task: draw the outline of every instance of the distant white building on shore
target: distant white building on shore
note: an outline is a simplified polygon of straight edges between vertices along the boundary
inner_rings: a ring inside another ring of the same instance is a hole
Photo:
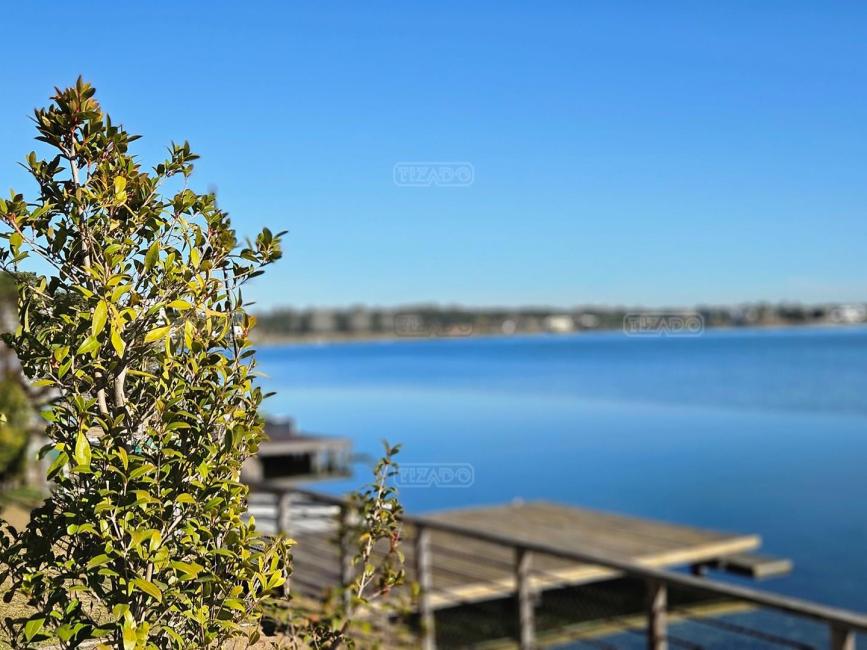
[[[550,332],[557,333],[565,333],[573,331],[575,328],[575,324],[571,315],[565,314],[558,314],[547,316],[544,321],[545,329]]]
[[[848,324],[859,323],[867,321],[867,305],[861,304],[845,304],[834,307],[829,314],[829,318],[833,323]]]
[[[372,327],[372,313],[363,307],[354,307],[349,315],[348,324],[350,332],[362,333],[371,331]]]
[[[323,333],[331,333],[337,330],[337,320],[335,311],[330,309],[313,309],[310,313],[310,330],[314,333],[320,334]]]

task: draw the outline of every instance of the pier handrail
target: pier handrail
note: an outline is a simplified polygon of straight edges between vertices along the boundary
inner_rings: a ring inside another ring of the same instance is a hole
[[[828,623],[833,623],[862,632],[867,632],[867,615],[845,609],[822,605],[809,601],[706,578],[682,574],[674,571],[649,567],[642,564],[598,554],[566,550],[552,545],[534,542],[526,542],[508,536],[485,532],[424,517],[404,517],[404,522],[443,532],[475,538],[480,541],[517,548],[562,559],[605,567],[633,577],[655,580],[680,587],[714,593],[770,608],[815,619]]]
[[[867,615],[841,608],[823,605],[806,600],[710,579],[647,566],[640,563],[596,553],[574,551],[543,543],[525,541],[502,534],[487,532],[422,516],[404,515],[403,522],[415,527],[417,532],[425,529],[472,538],[482,542],[509,547],[523,553],[541,554],[579,563],[600,566],[632,577],[644,579],[649,582],[710,593],[764,607],[820,621],[830,625],[834,634],[846,635],[852,632],[867,633]],[[343,507],[349,502],[345,499],[302,488],[267,485],[251,485],[251,490],[276,494],[295,493],[326,504]],[[855,647],[841,643],[839,647]]]

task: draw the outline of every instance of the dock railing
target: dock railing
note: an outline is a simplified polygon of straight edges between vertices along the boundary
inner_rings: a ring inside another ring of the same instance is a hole
[[[815,638],[807,643],[762,629],[737,624],[717,623],[718,630],[759,640],[765,645],[805,648],[826,646],[832,650],[854,650],[856,634],[867,633],[867,615],[736,584],[649,566],[593,552],[575,552],[544,543],[531,543],[505,535],[495,534],[421,516],[403,517],[404,528],[413,534],[403,542],[410,564],[408,568],[419,588],[416,606],[419,623],[419,644],[425,650],[436,650],[435,610],[448,606],[437,602],[437,594],[443,589],[434,584],[434,566],[440,554],[462,555],[461,549],[432,544],[432,535],[438,533],[512,550],[513,560],[510,567],[509,590],[515,600],[516,642],[521,650],[538,648],[536,617],[538,593],[556,582],[544,570],[535,566],[538,558],[546,558],[579,565],[590,565],[604,569],[604,579],[627,578],[640,582],[644,590],[644,623],[640,631],[651,650],[666,650],[671,645],[695,648],[705,647],[699,643],[690,643],[669,633],[669,619],[672,612],[670,597],[672,591],[696,593],[746,605],[752,608],[777,612],[802,620],[813,621],[826,628],[826,641],[816,643]],[[305,489],[257,485],[251,487],[251,494],[272,495],[275,511],[272,530],[295,535],[292,513],[293,503],[297,499],[332,507],[334,520],[347,516],[348,503],[340,498]],[[334,576],[338,580],[346,577],[348,550],[337,548],[334,557]],[[601,641],[593,641],[595,647],[618,647]],[[329,560],[320,554],[317,561],[325,564]],[[486,558],[477,556],[472,562],[484,562]]]

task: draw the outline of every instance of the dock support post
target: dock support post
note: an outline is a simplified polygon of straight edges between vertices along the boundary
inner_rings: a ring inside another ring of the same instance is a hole
[[[434,614],[430,604],[430,593],[432,585],[430,546],[430,531],[422,525],[416,525],[415,550],[415,561],[416,577],[419,587],[418,607],[419,615],[419,623],[421,631],[421,650],[435,650],[436,646],[435,637],[435,625]]]
[[[277,524],[276,528],[278,533],[289,534],[291,524],[290,515],[290,511],[292,496],[290,492],[283,492],[277,495],[278,502],[277,505]]]
[[[347,617],[351,614],[352,597],[351,586],[353,579],[353,554],[351,546],[351,541],[352,513],[349,505],[342,505],[340,508],[339,535],[339,549],[340,575],[341,585],[343,589],[343,604]]]
[[[533,595],[530,582],[531,562],[531,552],[521,547],[516,547],[515,566],[516,588],[517,596],[520,650],[533,650],[535,646],[535,628]]]
[[[855,635],[851,629],[832,624],[831,627],[831,641],[830,646],[831,650],[855,650]]]
[[[667,588],[665,584],[656,580],[648,580],[647,584],[648,594],[648,617],[647,638],[649,650],[668,650],[667,633]]]

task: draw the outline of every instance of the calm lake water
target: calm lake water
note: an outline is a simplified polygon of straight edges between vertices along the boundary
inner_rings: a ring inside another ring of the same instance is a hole
[[[636,339],[614,333],[568,336],[438,340],[275,346],[259,350],[265,387],[278,393],[265,404],[269,415],[293,416],[304,430],[351,436],[357,452],[377,455],[383,438],[404,444],[399,459],[407,463],[471,463],[475,471],[475,484],[465,489],[421,488],[404,490],[401,496],[408,510],[415,513],[463,505],[498,503],[516,498],[552,500],[726,530],[761,533],[765,552],[794,559],[794,574],[762,585],[773,590],[867,611],[867,328],[809,329],[710,332],[696,338]],[[353,488],[368,478],[363,467],[352,480],[317,484],[318,488],[336,492]]]

